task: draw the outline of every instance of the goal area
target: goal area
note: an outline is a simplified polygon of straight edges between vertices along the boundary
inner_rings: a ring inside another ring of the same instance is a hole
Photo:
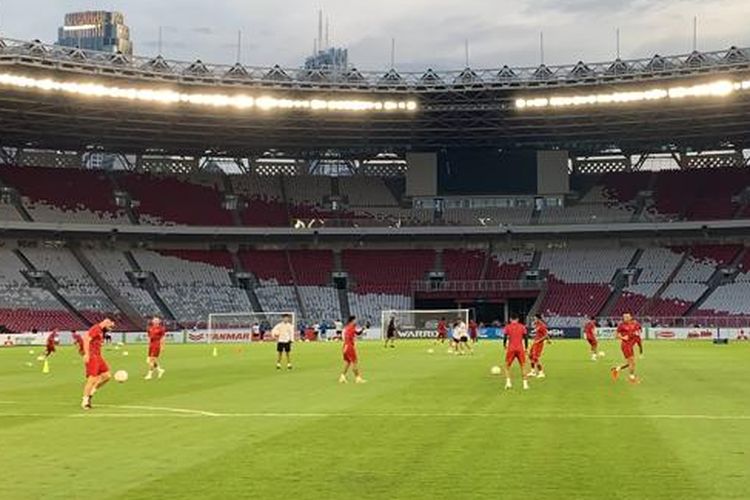
[[[444,319],[449,329],[460,319],[468,326],[470,309],[434,309],[432,310],[385,310],[381,311],[381,338],[385,338],[391,319],[394,319],[397,330],[397,335],[400,338],[411,339],[433,339],[437,337],[437,331],[438,323]]]
[[[294,311],[279,311],[277,312],[251,312],[213,313],[209,314],[207,324],[207,334],[205,338],[206,343],[243,343],[261,340],[271,340],[270,331],[285,316],[290,315],[296,338],[297,332],[297,317]]]

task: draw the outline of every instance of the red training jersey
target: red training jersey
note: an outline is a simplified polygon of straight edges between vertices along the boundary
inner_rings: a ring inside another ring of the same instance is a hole
[[[83,340],[82,336],[77,333],[73,332],[72,334],[72,338],[77,347],[80,354],[84,354],[84,349]]]
[[[641,330],[641,325],[637,321],[633,320],[629,322],[622,322],[618,325],[617,330],[618,334],[622,335],[622,343],[627,344],[634,345],[637,341],[636,337]]]
[[[103,330],[98,324],[93,326],[89,329],[87,333],[89,340],[89,353],[90,357],[101,356],[101,348],[103,340],[104,334]]]
[[[596,324],[594,321],[588,321],[584,326],[584,331],[586,338],[591,339],[595,338]]]
[[[517,322],[510,322],[505,328],[505,334],[508,340],[508,350],[515,351],[513,350],[523,351],[524,349],[523,339],[527,333],[527,329],[525,325]]]
[[[344,347],[347,349],[354,349],[355,345],[356,333],[356,323],[350,323],[345,326],[343,330],[343,335]]]
[[[46,343],[47,347],[54,347],[56,342],[57,335],[57,331],[52,331],[47,338]]]
[[[157,326],[153,325],[148,327],[147,332],[150,344],[156,344],[160,343],[163,338],[166,334],[166,330],[164,326],[161,325]]]
[[[535,331],[535,335],[534,340],[535,342],[543,340],[544,338],[548,336],[548,328],[545,322],[540,320],[536,320],[534,324]]]
[[[474,320],[470,320],[468,327],[469,328],[469,332],[474,335],[476,334],[478,329],[478,325]]]
[[[441,320],[438,324],[437,329],[440,334],[446,334],[447,332],[447,325],[445,321]]]

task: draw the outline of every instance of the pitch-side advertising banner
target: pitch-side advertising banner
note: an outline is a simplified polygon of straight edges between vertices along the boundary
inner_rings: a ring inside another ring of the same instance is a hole
[[[650,327],[648,338],[658,340],[711,340],[717,337],[718,328],[692,328],[680,327],[676,328]]]
[[[211,332],[204,330],[191,330],[186,332],[184,340],[188,343],[246,343],[252,341],[252,333],[251,328],[235,329],[227,328],[229,329],[222,329]]]

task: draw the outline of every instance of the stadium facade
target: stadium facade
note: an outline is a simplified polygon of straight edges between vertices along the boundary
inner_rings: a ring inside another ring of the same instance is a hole
[[[227,66],[138,57],[4,39],[0,41],[0,216],[4,220],[0,261],[7,304],[0,314],[7,329],[81,327],[104,314],[116,315],[127,328],[137,328],[145,316],[158,313],[186,327],[204,322],[209,313],[295,309],[307,321],[331,321],[352,312],[377,323],[382,309],[470,306],[484,322],[507,317],[508,311],[543,312],[561,326],[579,325],[584,315],[614,316],[627,310],[663,323],[743,322],[750,311],[750,254],[747,250],[749,221],[750,52],[740,49],[594,64],[410,73],[302,68]],[[102,170],[96,160],[102,154],[115,155],[119,169]],[[647,168],[656,160],[671,164],[665,172]]]

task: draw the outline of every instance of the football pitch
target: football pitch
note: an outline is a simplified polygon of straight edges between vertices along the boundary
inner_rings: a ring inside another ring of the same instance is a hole
[[[95,396],[93,410],[85,414],[79,407],[83,379],[80,359],[71,347],[61,348],[51,361],[51,373],[45,374],[28,348],[0,349],[0,499],[183,499],[274,498],[295,499],[419,498],[628,499],[750,499],[750,344],[719,346],[696,342],[646,342],[646,358],[638,361],[642,384],[611,380],[608,367],[621,359],[616,344],[605,342],[606,359],[591,362],[584,341],[559,341],[545,348],[546,380],[532,380],[530,391],[522,391],[516,368],[513,390],[503,391],[504,377],[490,375],[490,367],[499,364],[501,344],[488,341],[480,343],[474,356],[455,357],[425,341],[405,341],[386,351],[380,343],[359,343],[361,366],[368,384],[337,384],[341,346],[337,343],[296,343],[294,371],[276,371],[274,345],[221,345],[215,358],[207,345],[167,345],[162,360],[167,372],[162,380],[143,381],[146,347],[133,345],[104,352],[112,369],[127,369],[131,379],[123,384],[112,383]]]

